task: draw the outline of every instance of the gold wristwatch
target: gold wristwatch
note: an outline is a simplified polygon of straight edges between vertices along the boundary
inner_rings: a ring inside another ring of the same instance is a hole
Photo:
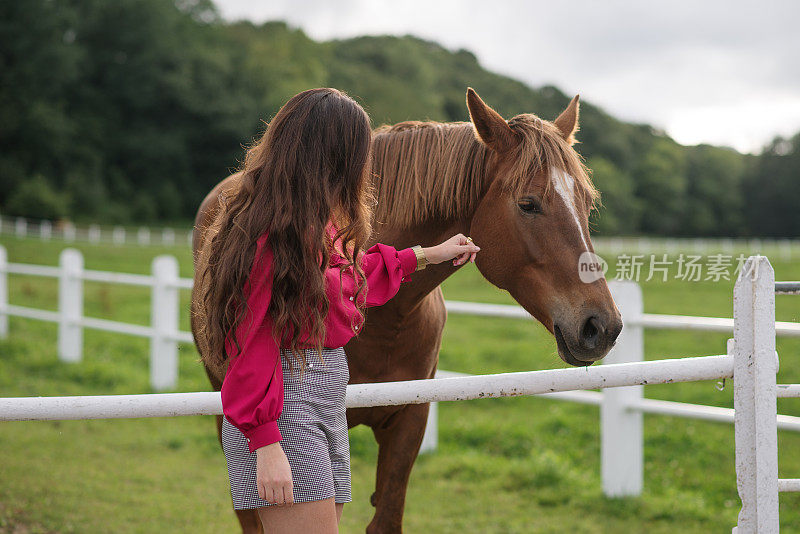
[[[424,269],[428,262],[421,245],[416,245],[410,248],[414,251],[416,256],[417,262],[417,269],[415,270],[420,270]]]

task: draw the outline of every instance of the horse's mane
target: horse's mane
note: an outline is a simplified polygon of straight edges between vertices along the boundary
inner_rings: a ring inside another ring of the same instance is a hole
[[[440,217],[444,219],[458,218],[475,210],[487,164],[489,152],[475,137],[471,122],[446,123],[410,121],[378,128],[373,134],[373,169],[375,173],[378,204],[375,213],[375,220],[390,227],[406,228],[432,217]]]
[[[375,216],[376,223],[392,227],[407,228],[432,217],[450,220],[465,217],[476,209],[487,170],[490,152],[477,138],[471,122],[453,122],[449,123],[409,121],[390,126],[381,126],[373,133],[373,162],[378,200]],[[516,196],[521,195],[531,178],[542,168],[559,167],[576,180],[576,189],[594,202],[599,196],[578,153],[565,141],[555,125],[530,114],[521,114],[509,120],[508,124],[522,140],[515,155],[511,172],[504,176],[503,188]],[[548,179],[546,195],[552,185]],[[561,173],[551,174],[561,177]]]

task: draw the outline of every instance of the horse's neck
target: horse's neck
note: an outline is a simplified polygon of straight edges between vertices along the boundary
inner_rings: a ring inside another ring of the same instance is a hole
[[[374,236],[369,245],[379,242],[391,245],[398,249],[404,248],[419,244],[423,247],[430,247],[438,244],[459,233],[468,235],[473,213],[463,213],[459,219],[443,221],[437,215],[415,223],[410,228],[398,229],[373,221]],[[459,268],[452,265],[451,259],[435,265],[430,264],[423,270],[412,274],[413,283],[402,291],[394,300],[397,306],[413,306],[432,291]],[[485,158],[487,153],[477,149],[468,149],[460,157],[470,158],[464,165],[451,170],[453,173],[469,173],[476,167],[472,158]],[[453,187],[472,189],[465,174],[453,182]],[[485,194],[485,179],[481,177],[471,177],[481,181],[481,196]],[[456,129],[446,129],[442,135],[460,135]],[[474,137],[470,126],[469,142],[480,144]],[[422,209],[423,212],[438,211],[430,205]],[[426,178],[432,180],[442,177],[433,175]],[[383,174],[379,168],[375,176]],[[486,167],[481,165],[482,170],[486,171]],[[477,206],[479,200],[472,205]],[[416,150],[423,150],[417,146]]]
[[[371,242],[379,242],[387,244],[399,249],[405,248],[419,244],[423,247],[433,247],[459,233],[468,235],[471,218],[469,219],[448,222],[434,221],[424,222],[411,228],[397,231],[387,229],[382,231]],[[401,287],[402,291],[390,303],[399,310],[411,310],[426,296],[462,266],[457,267],[452,264],[452,260],[447,260],[437,264],[428,264],[425,269],[411,273],[412,281],[410,285]]]

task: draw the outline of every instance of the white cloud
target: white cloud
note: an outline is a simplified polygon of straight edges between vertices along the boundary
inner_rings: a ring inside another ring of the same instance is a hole
[[[776,135],[787,137],[797,133],[800,128],[800,100],[792,96],[774,99],[764,99],[726,104],[679,108],[672,113],[666,128],[675,139],[684,144],[706,143],[733,146],[743,150],[757,150]]]
[[[576,93],[622,119],[650,123],[666,130],[682,143],[708,142],[729,145],[745,151],[755,151],[777,134],[787,135],[800,130],[800,33],[795,26],[800,14],[800,2],[789,0],[734,1],[730,0],[651,2],[574,0],[570,2],[508,0],[495,2],[410,0],[402,2],[383,0],[346,0],[334,2],[315,0],[281,0],[261,3],[244,0],[215,0],[227,19],[246,18],[256,21],[280,19],[302,28],[314,39],[344,38],[363,34],[411,34],[437,41],[449,48],[466,48],[474,52],[485,67],[536,86],[551,82],[569,94]]]

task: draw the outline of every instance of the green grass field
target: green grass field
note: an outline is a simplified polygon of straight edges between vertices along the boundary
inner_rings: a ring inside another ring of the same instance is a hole
[[[645,491],[640,498],[609,500],[601,494],[598,408],[538,398],[510,398],[440,404],[440,449],[419,459],[411,477],[404,524],[408,533],[520,533],[543,532],[605,533],[730,532],[740,507],[735,484],[733,425],[645,415]],[[232,513],[226,468],[211,416],[131,420],[0,423],[0,533],[76,532],[81,533],[237,532],[238,525]],[[148,340],[86,330],[83,363],[71,365],[56,360],[56,325],[11,317],[9,339],[0,341],[0,396],[124,394],[148,392]],[[554,341],[540,325],[528,321],[451,316],[445,329],[440,369],[484,373],[566,367],[556,355]],[[643,283],[647,312],[731,317],[732,282],[670,282]],[[373,489],[377,449],[368,428],[351,430],[353,502],[345,507],[341,532],[362,533],[373,512],[367,500]],[[149,321],[148,290],[97,283],[85,283],[85,315],[142,324]],[[177,255],[183,276],[191,276],[191,254],[187,248],[168,249],[77,245],[83,251],[87,268],[148,274],[152,257],[164,252]],[[647,331],[646,358],[653,359],[724,353],[727,335],[698,332]],[[467,265],[443,285],[446,299],[512,304],[508,295],[485,282],[473,265]],[[713,381],[648,387],[647,397],[732,407],[732,385],[718,392]],[[11,275],[10,303],[55,310],[57,299],[56,280]],[[2,238],[11,262],[55,264],[64,244]],[[192,345],[181,345],[179,391],[210,390]],[[778,339],[782,363],[778,382],[800,382],[800,339]],[[780,432],[780,476],[800,477],[800,435]],[[800,495],[784,494],[780,497],[782,532],[800,532]],[[777,320],[800,321],[800,297],[777,296]],[[778,280],[800,279],[800,264],[773,262]],[[800,401],[779,400],[779,412],[800,416]],[[181,328],[188,331],[188,292],[183,292]]]

